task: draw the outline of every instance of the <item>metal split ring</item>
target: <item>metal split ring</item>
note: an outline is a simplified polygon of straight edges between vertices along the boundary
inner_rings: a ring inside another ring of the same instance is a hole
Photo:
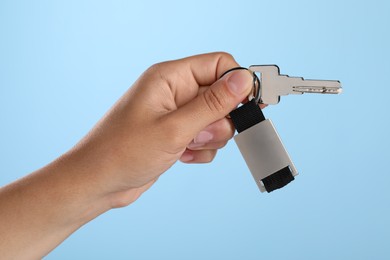
[[[261,84],[261,83],[258,77],[254,72],[247,68],[243,67],[235,67],[226,71],[222,74],[220,78],[233,71],[238,70],[246,70],[252,73],[253,81],[253,87],[251,92],[248,97],[249,102],[250,101],[251,101],[253,98],[258,105],[261,102],[260,97],[261,99],[260,95],[261,91],[260,92]]]

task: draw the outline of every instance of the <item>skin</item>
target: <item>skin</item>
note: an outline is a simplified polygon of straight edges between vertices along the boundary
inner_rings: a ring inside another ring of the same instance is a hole
[[[248,71],[240,70],[234,71],[219,79],[222,74],[229,69],[239,66],[230,54],[222,53],[210,53],[157,64],[150,67],[118,101],[85,137],[69,151],[46,166],[0,189],[0,250],[3,259],[39,259],[46,255],[70,235],[83,225],[110,209],[127,206],[133,202],[178,160],[187,163],[210,163],[218,152],[234,134],[234,128],[226,115],[248,96],[252,87],[252,76]]]

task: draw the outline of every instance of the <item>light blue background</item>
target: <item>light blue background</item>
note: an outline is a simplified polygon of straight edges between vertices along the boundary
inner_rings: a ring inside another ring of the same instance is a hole
[[[369,259],[390,259],[390,190],[389,91],[390,56],[389,45],[390,7],[387,1],[199,1],[1,1],[0,5],[0,185],[4,185],[48,163],[73,146],[126,90],[147,67],[157,62],[212,51],[228,51],[244,66],[255,64],[279,64],[282,73],[310,78],[339,79],[345,88],[341,96],[309,95],[284,97],[279,105],[267,107],[264,114],[273,120],[300,173],[296,180],[285,188],[270,194],[260,194],[233,141],[220,152],[213,163],[205,165],[186,165],[178,163],[170,170],[138,201],[129,207],[108,212],[80,229],[49,255],[46,259]]]

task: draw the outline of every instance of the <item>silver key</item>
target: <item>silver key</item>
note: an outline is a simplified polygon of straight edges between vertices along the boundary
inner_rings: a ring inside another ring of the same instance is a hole
[[[260,85],[259,87],[260,91],[257,102],[265,104],[277,104],[280,100],[280,96],[292,94],[314,93],[329,94],[339,94],[342,92],[341,83],[336,80],[306,80],[301,77],[290,77],[287,75],[281,75],[279,67],[276,65],[253,65],[248,68],[255,73],[260,73]]]

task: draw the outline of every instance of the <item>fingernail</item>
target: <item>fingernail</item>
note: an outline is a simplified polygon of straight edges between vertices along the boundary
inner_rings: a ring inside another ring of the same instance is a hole
[[[231,72],[229,77],[227,81],[229,87],[232,92],[238,95],[248,92],[248,89],[252,86],[253,78],[251,74],[246,70],[237,70]]]
[[[213,134],[207,131],[202,131],[195,137],[193,142],[196,144],[204,144],[208,142],[213,139]]]
[[[192,149],[201,147],[205,145],[205,143],[195,143],[193,140],[187,147],[187,148]]]
[[[180,161],[184,162],[188,162],[193,160],[194,158],[194,157],[191,151],[186,150],[181,156],[180,159]]]

